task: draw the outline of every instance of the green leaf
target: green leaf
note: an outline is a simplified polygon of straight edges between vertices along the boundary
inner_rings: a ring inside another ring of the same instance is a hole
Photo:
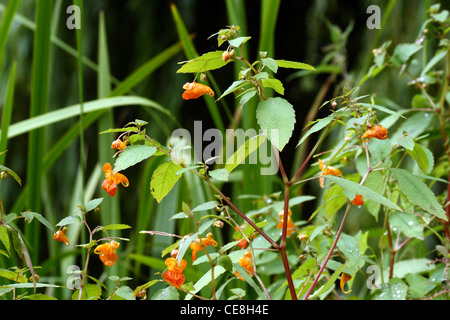
[[[275,73],[276,73],[278,69],[278,65],[276,61],[274,59],[270,58],[263,58],[261,60],[264,65],[265,66]]]
[[[356,194],[360,194],[364,200],[368,199],[379,203],[389,208],[396,209],[394,210],[403,211],[398,205],[372,190],[355,182],[343,178],[327,175],[322,177],[324,177],[326,181],[330,181],[339,185],[344,189],[344,194],[350,199],[348,200],[353,200]]]
[[[86,284],[83,288],[81,295],[81,300],[95,300],[100,299],[102,291],[101,287],[95,284]],[[81,289],[77,289],[73,294],[72,296],[72,300],[78,300],[79,298],[79,290]]]
[[[359,269],[363,267],[365,263],[365,258],[364,260],[363,252],[360,252],[360,248],[359,239],[356,238],[360,236],[359,232],[355,237],[343,233],[339,239],[337,246],[347,259],[347,265],[349,269],[356,273]]]
[[[210,201],[205,203],[204,203],[195,207],[192,211],[193,212],[205,211],[213,209],[219,204],[217,201]]]
[[[338,278],[344,269],[347,267],[346,264],[343,264],[336,270],[326,283],[313,294],[313,297],[315,297],[325,292],[331,288],[335,283]]]
[[[6,248],[9,255],[10,255],[11,244],[8,233],[8,229],[5,226],[1,225],[0,226],[0,240],[3,244],[5,248]]]
[[[266,130],[267,137],[279,151],[282,151],[285,146],[289,141],[292,135],[296,121],[294,107],[286,100],[280,97],[272,98],[259,102],[256,112],[257,121],[261,129]]]
[[[131,228],[131,226],[124,224],[108,224],[110,225],[103,226],[97,229],[98,230],[121,230]]]
[[[326,127],[329,123],[335,119],[335,115],[333,113],[325,118],[316,121],[316,122],[302,137],[298,143],[296,147],[297,147],[303,143],[310,134],[311,136],[311,134],[319,131]]]
[[[186,62],[181,68],[177,70],[177,73],[197,73],[204,72],[221,68],[227,64],[222,58],[223,51],[212,51],[214,52],[209,52],[202,55]]]
[[[81,221],[79,217],[75,216],[69,216],[64,218],[60,221],[60,222],[56,224],[56,226],[60,227],[75,223],[80,223]]]
[[[219,100],[230,93],[231,93],[236,90],[242,87],[248,83],[248,81],[246,80],[236,80],[238,81],[234,81],[224,92],[217,100],[217,101]]]
[[[5,171],[16,180],[19,185],[21,185],[21,179],[14,171],[9,168],[2,165],[0,165],[0,171]]]
[[[88,212],[96,208],[102,203],[103,199],[104,198],[96,198],[91,200],[85,205],[84,209],[87,213]]]
[[[391,62],[396,66],[400,66],[407,62],[411,56],[418,52],[422,47],[423,46],[415,43],[404,43],[406,44],[401,44],[397,45],[395,49],[391,58]]]
[[[414,159],[424,174],[425,173],[429,172],[429,160],[427,154],[422,146],[416,143],[415,142],[414,147],[412,150],[406,149],[406,150],[410,156]]]
[[[262,80],[262,83],[264,87],[268,87],[273,89],[278,93],[282,95],[284,95],[284,87],[281,81],[277,79],[271,78],[270,79],[266,79]]]
[[[241,45],[245,43],[252,38],[249,36],[246,37],[238,37],[234,39],[228,41],[230,45],[236,48],[240,47]]]
[[[256,150],[266,141],[267,137],[264,135],[258,135],[249,139],[242,145],[238,149],[233,155],[228,158],[225,164],[224,168],[230,173],[240,164],[252,153]]]
[[[408,293],[408,294],[411,298],[416,299],[422,298],[438,285],[437,284],[426,278],[421,275],[413,273],[408,273],[410,274],[406,274],[405,279],[409,286]]]
[[[304,63],[291,61],[281,60],[275,60],[278,66],[278,67],[285,68],[301,69],[308,70],[314,70],[316,69],[312,66]]]
[[[347,198],[344,196],[343,192],[343,188],[338,185],[334,185],[329,188],[324,194],[325,210],[326,213],[328,218],[330,218],[347,202]]]
[[[389,216],[389,223],[391,227],[396,228],[406,236],[409,237],[414,237],[423,240],[424,238],[424,232],[423,234],[424,225],[419,217],[415,215],[410,213],[392,212]]]
[[[381,291],[375,298],[375,300],[405,300],[406,298],[408,286],[399,280],[400,279],[392,278],[394,279],[390,279],[388,284],[383,284]]]
[[[0,269],[0,277],[2,277],[16,282],[23,283],[27,283],[28,281],[27,277],[18,273],[13,271],[4,269]]]
[[[224,268],[226,270],[230,272],[232,272],[233,268],[233,266],[231,258],[227,255],[223,254],[225,255],[220,255],[217,260],[217,264]]]
[[[124,149],[120,154],[115,163],[114,169],[116,172],[124,170],[152,156],[157,151],[156,147],[144,145],[132,145]]]
[[[169,161],[158,166],[158,168],[154,172],[151,179],[150,188],[152,195],[156,199],[158,203],[167,195],[181,177],[183,175],[176,175],[177,171],[181,169],[182,167],[174,162],[173,161]]]
[[[41,214],[35,212],[27,211],[26,213],[34,217],[45,226],[54,233],[55,231],[55,230],[48,220],[44,218]]]
[[[216,169],[208,172],[208,173],[212,178],[217,180],[220,181],[228,181],[228,179],[229,173],[227,169]]]
[[[434,215],[439,218],[448,221],[444,210],[432,191],[428,187],[425,183],[411,173],[403,169],[399,169],[391,168],[390,170],[396,180],[396,184],[400,190],[411,203],[418,206],[424,210]]]

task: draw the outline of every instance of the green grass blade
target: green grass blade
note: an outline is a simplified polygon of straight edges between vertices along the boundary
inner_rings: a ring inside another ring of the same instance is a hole
[[[16,63],[14,63],[11,69],[9,77],[8,82],[6,93],[4,106],[3,106],[1,126],[2,129],[0,139],[0,152],[7,150],[8,138],[7,136],[12,114],[13,106],[14,95],[15,85]],[[0,157],[0,165],[4,165],[5,163],[6,154],[2,154]]]
[[[36,29],[34,39],[32,65],[31,94],[30,117],[38,116],[45,113],[47,109],[49,96],[50,60],[52,8],[52,2],[44,0],[36,0]],[[28,209],[37,212],[41,212],[41,191],[42,163],[45,147],[45,132],[43,128],[30,132],[28,146],[27,183],[29,187],[28,198]],[[39,254],[39,247],[35,244],[39,244],[39,229],[37,224],[29,225],[31,233],[26,235],[30,243],[34,244],[31,260],[36,261]]]
[[[274,57],[274,44],[276,21],[277,21],[280,2],[280,0],[262,0],[261,13],[260,27],[261,33],[259,41],[259,51],[267,51],[269,57]]]
[[[3,58],[4,53],[7,41],[10,28],[15,15],[19,6],[20,2],[20,0],[11,0],[8,4],[2,18],[2,21],[0,27],[0,67],[2,66]]]
[[[78,116],[80,113],[80,104],[76,104],[71,106],[52,111],[21,121],[10,126],[10,129],[8,133],[8,138],[12,138],[20,135],[43,127],[52,124]],[[121,96],[119,97],[112,97],[95,100],[84,103],[84,112],[87,113],[123,106],[139,105],[145,107],[149,107],[158,110],[171,117],[172,117],[169,111],[154,101],[145,98],[134,96]]]

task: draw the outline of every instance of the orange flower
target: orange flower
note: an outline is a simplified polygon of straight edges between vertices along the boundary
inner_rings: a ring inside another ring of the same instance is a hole
[[[163,275],[164,278],[168,283],[177,288],[181,288],[183,285],[185,281],[185,277],[183,273],[183,272],[187,265],[187,261],[183,259],[181,261],[179,265],[178,262],[175,258],[171,257],[165,260],[165,264],[167,265],[167,271],[164,272]]]
[[[358,194],[356,194],[356,195],[352,202],[353,205],[358,206],[363,205],[364,203],[362,196]]]
[[[321,175],[326,175],[341,176],[343,175],[341,171],[340,170],[336,168],[331,166],[327,166],[324,171],[324,165],[322,160],[320,159],[318,159],[319,167],[322,172]],[[323,188],[324,184],[324,179],[322,176],[319,180],[320,187]]]
[[[205,94],[207,94],[211,96],[211,97],[215,95],[214,94],[213,90],[209,87],[205,85],[198,83],[194,81],[195,82],[189,83],[188,81],[185,85],[184,83],[183,89],[186,91],[182,94],[182,98],[186,100],[192,99],[196,99]]]
[[[340,287],[343,292],[344,293],[346,294],[351,292],[352,290],[345,291],[344,289],[345,283],[352,279],[352,277],[350,275],[343,273],[341,275],[340,283]]]
[[[94,253],[99,255],[100,260],[102,261],[104,265],[109,267],[113,265],[117,262],[118,257],[116,253],[115,252],[118,247],[121,244],[113,240],[108,243],[102,244],[98,246],[94,249]]]
[[[296,230],[296,226],[291,219],[292,213],[291,209],[290,208],[288,212],[287,229],[287,234],[288,236],[293,232]],[[280,229],[283,227],[284,215],[284,210],[283,210],[279,212],[279,222],[277,226],[278,229]]]
[[[216,247],[218,244],[213,238],[212,234],[208,233],[207,237],[201,239],[201,244],[199,239],[192,242],[191,241],[190,247],[192,250],[192,261],[195,261],[197,252],[201,250],[210,245]]]
[[[65,227],[59,230],[55,233],[54,232],[53,238],[54,240],[62,242],[67,246],[69,246],[69,241],[67,236],[66,235],[68,229],[66,228],[68,227]]]
[[[117,184],[121,184],[125,187],[129,187],[129,181],[126,176],[120,173],[117,173],[113,171],[111,166],[109,163],[105,163],[103,167],[103,171],[105,172],[105,179],[102,184],[102,188],[111,196],[115,196],[117,189]]]
[[[112,142],[111,147],[113,149],[121,151],[126,148],[126,144],[121,140],[119,138],[117,139],[116,140]]]
[[[370,139],[375,138],[383,140],[387,139],[387,135],[388,133],[387,129],[380,125],[376,125],[376,126],[372,128],[367,130],[362,137],[362,141],[365,142],[369,141]]]
[[[252,255],[250,251],[246,251],[244,255],[239,261],[239,265],[243,267],[250,276],[251,277],[253,276],[254,270],[253,266],[252,265]],[[245,281],[245,280],[236,270],[235,272],[235,276],[239,278],[240,280]]]
[[[248,245],[248,242],[246,238],[242,238],[238,243],[238,246],[242,249],[246,249]]]

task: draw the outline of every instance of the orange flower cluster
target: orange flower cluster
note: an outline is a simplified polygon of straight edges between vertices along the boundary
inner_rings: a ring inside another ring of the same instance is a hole
[[[185,281],[185,277],[183,273],[187,265],[187,261],[183,259],[181,261],[179,265],[177,259],[170,257],[165,260],[165,264],[167,265],[167,271],[164,272],[163,275],[164,278],[168,283],[177,288],[181,288],[183,285]]]
[[[343,175],[341,171],[340,170],[336,168],[331,166],[327,166],[324,171],[324,165],[322,160],[320,158],[318,161],[320,170],[322,171],[321,175],[326,175],[341,176]],[[319,180],[320,187],[323,188],[324,186],[324,179],[322,176]]]
[[[69,228],[65,227],[53,234],[53,239],[57,241],[63,242],[66,246],[69,246],[69,241],[67,236],[66,235],[68,229]]]
[[[125,187],[129,187],[129,182],[128,178],[124,175],[120,173],[117,173],[113,171],[111,166],[109,163],[105,163],[103,167],[103,171],[105,174],[105,178],[102,184],[102,188],[111,196],[115,196],[115,195],[117,191],[117,184],[121,184]]]
[[[367,130],[361,138],[363,142],[366,142],[373,138],[375,138],[383,140],[387,139],[387,135],[388,133],[387,129],[380,125],[376,125],[376,126],[372,128]]]
[[[198,83],[194,81],[194,82],[184,84],[183,88],[186,91],[182,94],[182,98],[186,100],[195,99],[196,99],[205,94],[207,94],[213,98],[214,94],[213,90],[209,87],[205,85]]]
[[[118,138],[117,140],[116,138],[116,140],[112,142],[111,147],[113,149],[121,151],[125,149],[126,147],[126,145],[122,140]]]
[[[291,216],[292,216],[292,212],[290,208],[288,212],[287,229],[287,234],[288,236],[293,232],[296,230],[296,226],[293,222]],[[284,210],[283,210],[279,212],[279,222],[277,226],[278,229],[280,229],[283,227],[284,215]]]
[[[252,255],[250,251],[246,251],[244,255],[239,261],[239,265],[243,267],[250,276],[251,277],[253,276],[254,270],[253,266],[252,265]],[[239,278],[240,280],[245,281],[245,280],[236,270],[235,272],[235,276]]]
[[[362,196],[358,194],[356,194],[356,195],[352,202],[353,205],[358,206],[363,205],[364,203]]]
[[[94,249],[94,253],[99,255],[100,260],[102,261],[104,265],[109,267],[113,265],[117,262],[118,256],[115,252],[119,246],[121,244],[113,240],[108,243],[102,244],[98,246]]]
[[[212,234],[210,233],[209,232],[206,238],[198,239],[190,243],[190,249],[192,249],[192,261],[195,261],[197,252],[201,250],[210,245],[216,247],[218,244],[213,238]]]

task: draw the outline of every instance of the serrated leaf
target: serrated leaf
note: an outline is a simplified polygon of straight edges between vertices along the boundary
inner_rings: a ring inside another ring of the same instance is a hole
[[[423,173],[427,173],[429,170],[429,162],[427,154],[422,146],[416,143],[415,142],[413,149],[411,150],[407,149],[408,154],[414,159],[422,171]]]
[[[154,171],[151,179],[150,188],[152,195],[156,199],[158,203],[167,195],[181,177],[182,175],[178,175],[176,174],[182,167],[171,160],[158,166],[156,170]]]
[[[444,210],[432,191],[428,187],[425,183],[411,173],[403,169],[398,169],[392,168],[388,170],[390,170],[396,180],[396,184],[400,190],[411,203],[418,206],[424,210],[434,215],[439,218],[448,221]]]
[[[394,212],[389,215],[389,223],[391,227],[396,228],[406,236],[409,237],[414,237],[423,240],[424,238],[424,232],[423,234],[424,225],[419,217],[413,214],[407,213]]]
[[[177,73],[198,73],[218,69],[226,65],[226,62],[222,58],[223,51],[215,51],[209,52],[204,54],[185,63],[181,68],[177,70]]]
[[[244,161],[249,155],[255,151],[266,141],[267,137],[264,135],[258,135],[249,139],[242,145],[238,149],[233,155],[228,158],[225,164],[224,168],[230,173],[240,164],[244,162]]]
[[[269,78],[269,79],[262,80],[262,83],[264,87],[268,87],[273,89],[278,93],[282,95],[284,95],[284,87],[281,81],[277,79],[273,78]]]
[[[115,162],[114,170],[117,172],[124,170],[152,156],[157,151],[156,147],[144,145],[133,145],[129,146],[122,151],[119,156]]]
[[[256,112],[257,121],[261,129],[265,130],[269,140],[281,152],[285,146],[289,141],[292,135],[296,121],[294,108],[288,101],[280,97],[272,98],[259,102]]]
[[[327,175],[322,177],[324,177],[326,181],[330,181],[339,185],[344,189],[344,193],[349,199],[353,200],[356,194],[360,194],[363,198],[363,199],[367,199],[372,200],[381,204],[387,207],[400,211],[403,211],[398,205],[372,190],[355,182],[343,178]]]
[[[193,209],[192,208],[192,212],[206,211],[207,210],[214,209],[219,203],[216,201],[208,201],[208,202],[201,204],[197,206]]]
[[[232,272],[233,268],[233,264],[231,258],[227,255],[220,255],[217,260],[217,264],[221,266],[226,270],[230,272]]]
[[[292,61],[280,60],[275,60],[278,66],[278,67],[285,68],[301,69],[306,70],[314,70],[316,69],[312,66],[304,63]]]

